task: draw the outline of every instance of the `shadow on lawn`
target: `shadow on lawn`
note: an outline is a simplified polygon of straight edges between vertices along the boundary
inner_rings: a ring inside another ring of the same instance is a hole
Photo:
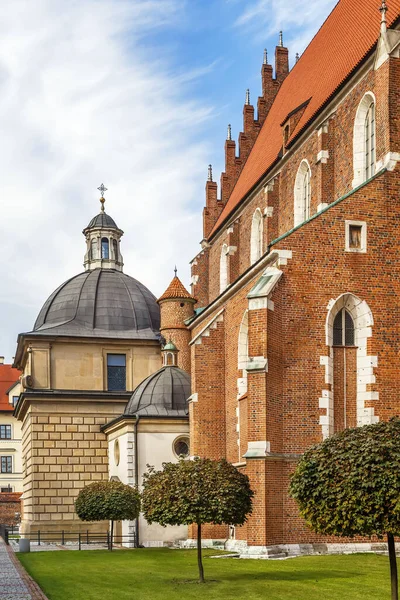
[[[228,581],[233,581],[240,582],[241,580],[246,581],[252,580],[253,581],[258,580],[267,582],[270,581],[284,581],[303,582],[312,581],[316,582],[320,580],[335,579],[342,580],[362,577],[363,573],[355,572],[332,571],[316,570],[309,570],[307,571],[271,573],[266,572],[252,573],[247,571],[240,573],[231,573],[227,574],[226,578],[212,579],[206,579],[206,583],[220,583]],[[193,584],[199,583],[197,579],[178,579],[174,578],[170,582],[176,585]]]

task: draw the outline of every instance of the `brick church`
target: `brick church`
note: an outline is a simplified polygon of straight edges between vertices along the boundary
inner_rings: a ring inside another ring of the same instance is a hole
[[[243,128],[236,145],[229,125],[225,148],[225,168],[218,186],[209,167],[201,249],[192,262],[192,294],[198,302],[195,315],[187,324],[191,332],[192,395],[190,399],[191,454],[214,458],[225,457],[248,475],[255,493],[254,510],[246,526],[230,531],[237,543],[253,547],[336,541],[315,535],[305,527],[288,492],[289,476],[305,449],[344,428],[374,423],[400,413],[399,327],[400,263],[399,229],[400,193],[400,1],[340,0],[302,55],[289,70],[289,56],[281,35],[273,68],[265,54],[261,70],[262,92],[254,108],[248,91],[243,111]],[[205,538],[228,538],[227,528],[210,526]]]

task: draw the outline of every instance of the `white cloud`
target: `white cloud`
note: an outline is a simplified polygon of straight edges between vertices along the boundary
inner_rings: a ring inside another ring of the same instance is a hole
[[[1,259],[0,264],[0,352],[10,360],[17,332],[31,329],[36,314],[48,295],[67,278],[81,271],[85,245],[81,231],[99,210],[97,186],[102,182],[108,187],[106,209],[125,232],[122,244],[126,272],[141,280],[156,294],[161,293],[172,277],[175,261],[188,282],[188,260],[196,253],[200,236],[200,211],[204,194],[198,183],[207,163],[207,148],[196,136],[200,124],[210,116],[210,109],[187,99],[187,82],[205,72],[176,72],[167,59],[155,59],[156,53],[150,48],[148,34],[179,21],[183,3],[178,0],[34,0],[13,0],[0,7],[0,117],[2,136],[0,148],[1,180],[0,218]]]
[[[278,32],[282,29],[284,33],[290,31],[289,38],[284,38],[285,44],[294,52],[302,52],[337,2],[337,0],[287,0],[248,0],[244,4],[244,8],[235,23],[236,27],[241,28],[245,34],[251,33],[253,38],[257,43],[270,37],[274,37],[277,41]]]

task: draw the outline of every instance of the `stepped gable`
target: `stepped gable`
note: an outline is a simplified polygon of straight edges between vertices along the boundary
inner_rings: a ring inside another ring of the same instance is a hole
[[[352,0],[340,0],[282,84],[229,199],[210,234],[212,236],[253,187],[265,174],[278,158],[282,148],[282,132],[281,125],[290,113],[305,102],[309,101],[288,142],[288,147],[323,106],[373,49],[377,42],[379,34],[378,19],[380,2],[376,0],[364,0],[356,3]],[[400,16],[400,0],[391,0],[386,19],[390,28]],[[376,23],[376,27],[371,27],[371,23]]]
[[[179,278],[175,275],[167,289],[163,294],[157,301],[158,302],[168,299],[173,299],[177,298],[186,299],[192,299],[194,302],[195,300],[192,295],[188,292]]]

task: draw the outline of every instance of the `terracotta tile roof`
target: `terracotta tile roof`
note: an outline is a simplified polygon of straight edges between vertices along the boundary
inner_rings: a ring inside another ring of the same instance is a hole
[[[190,299],[195,300],[192,295],[188,292],[180,280],[176,275],[172,280],[166,291],[164,293],[158,300],[158,302],[167,299],[179,298],[186,299]]]
[[[310,100],[290,139],[294,139],[338,88],[373,48],[378,39],[380,31],[380,0],[340,0],[283,83],[267,117],[230,197],[211,234],[215,232],[250,190],[275,162],[282,147],[282,135],[281,124],[290,112],[309,99]],[[388,4],[387,22],[389,27],[400,17],[400,0],[391,0]]]
[[[0,364],[0,411],[14,411],[13,406],[9,402],[8,394],[6,394],[7,390],[15,383],[17,382],[21,374],[19,370],[12,367],[12,365],[4,364]]]

